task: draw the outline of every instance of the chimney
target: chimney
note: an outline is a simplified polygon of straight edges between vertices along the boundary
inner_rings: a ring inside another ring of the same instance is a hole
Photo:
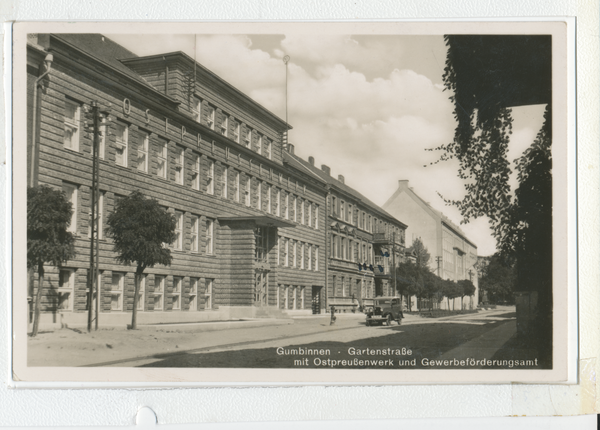
[[[409,187],[408,184],[409,186],[409,181],[407,180],[400,180],[398,181],[399,183],[399,187],[403,187],[403,186],[407,188]]]
[[[287,146],[288,151],[290,154],[294,155],[294,145],[290,143],[288,143]]]
[[[338,175],[338,180],[343,184],[345,184],[345,179],[343,175]]]
[[[315,161],[314,157],[310,156],[308,158],[308,163],[309,161],[310,165],[314,166],[315,162]]]
[[[321,170],[327,174],[327,175],[331,175],[330,168],[330,167],[326,165],[322,165],[321,168]]]

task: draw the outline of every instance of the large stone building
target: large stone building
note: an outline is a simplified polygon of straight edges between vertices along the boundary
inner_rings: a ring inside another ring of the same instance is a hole
[[[214,320],[295,312],[319,313],[337,298],[371,298],[377,295],[394,295],[391,266],[403,255],[405,225],[345,184],[343,178],[334,179],[325,165],[322,170],[294,155],[292,145],[285,145],[288,124],[182,52],[140,57],[100,34],[31,34],[27,44],[28,110],[28,186],[47,185],[64,191],[74,209],[70,228],[75,237],[76,257],[59,268],[47,267],[42,297],[42,323],[80,324],[86,322],[89,292],[92,166],[92,136],[86,130],[86,113],[93,101],[102,109],[112,106],[109,122],[103,124],[99,147],[99,301],[100,324],[126,324],[135,305],[139,323]],[[156,200],[176,218],[176,240],[170,246],[173,257],[172,265],[147,268],[142,278],[139,300],[134,304],[134,267],[117,264],[111,239],[105,234],[107,217],[114,209],[116,201],[136,190]],[[32,274],[28,295],[33,298],[39,282]]]
[[[430,269],[441,278],[456,281],[467,279],[471,280],[476,287],[476,291],[469,301],[465,300],[463,305],[471,309],[477,306],[479,293],[477,267],[477,246],[470,240],[466,236],[458,226],[451,221],[441,212],[435,209],[415,193],[408,180],[400,180],[398,188],[382,207],[387,211],[407,223],[407,247],[411,246],[414,239],[420,238],[430,254]],[[461,299],[457,297],[454,304],[459,308]],[[442,309],[447,305],[445,300],[440,303]]]
[[[397,292],[393,275],[393,266],[405,257],[405,231],[407,226],[378,206],[363,195],[347,185],[343,175],[338,175],[337,179],[332,176],[330,166],[322,165],[320,169],[315,166],[314,158],[310,156],[308,162],[294,155],[292,146],[288,162],[299,170],[304,169],[315,177],[325,182],[327,191],[326,206],[326,247],[327,261],[326,284],[328,302],[344,306],[352,303],[360,305],[362,300],[379,296],[394,296]]]
[[[85,133],[85,112],[93,100],[102,108],[112,105],[112,112],[99,148],[100,284],[100,318],[106,322],[126,322],[134,305],[140,311],[139,322],[211,319],[256,315],[258,309],[277,307],[310,311],[313,302],[325,307],[325,192],[322,181],[284,162],[283,137],[289,126],[282,120],[180,51],[157,56],[139,57],[100,34],[42,34],[30,36],[27,49],[29,185],[45,184],[64,191],[74,208],[70,229],[75,235],[77,256],[58,269],[48,267],[41,307],[46,319],[60,317],[72,323],[86,320],[92,168],[92,138]],[[175,217],[177,238],[171,246],[173,264],[146,269],[142,282],[139,302],[134,303],[134,267],[116,264],[110,238],[105,235],[107,213],[112,212],[116,201],[136,189],[155,199]],[[30,287],[30,297],[38,284],[35,280]]]

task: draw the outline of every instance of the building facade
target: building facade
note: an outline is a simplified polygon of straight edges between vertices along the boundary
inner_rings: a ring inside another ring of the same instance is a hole
[[[441,278],[456,281],[467,279],[472,281],[476,288],[475,294],[468,300],[464,300],[463,306],[472,309],[477,306],[479,293],[477,266],[477,246],[467,238],[460,228],[439,211],[435,209],[416,194],[410,186],[408,180],[400,180],[398,188],[383,206],[385,210],[407,223],[407,246],[411,246],[413,239],[420,238],[430,254],[430,269]],[[455,305],[460,308],[461,298],[456,298],[451,306]],[[447,305],[445,300],[440,303],[442,309]]]
[[[103,125],[99,148],[99,301],[100,319],[122,324],[136,306],[140,322],[181,321],[251,316],[272,308],[319,313],[326,303],[326,191],[322,180],[285,162],[283,140],[289,125],[182,52],[141,58],[100,34],[31,35],[28,44],[28,185],[47,185],[64,191],[74,210],[70,228],[76,238],[76,257],[58,269],[48,267],[42,298],[42,312],[55,320],[57,314],[69,321],[84,320],[88,304],[88,286],[92,168],[92,136],[86,133],[86,111],[94,100],[102,108],[113,106],[109,121]],[[176,218],[176,240],[171,246],[173,264],[146,269],[142,279],[139,300],[134,304],[134,267],[116,264],[111,240],[105,235],[107,215],[113,211],[116,201],[136,190],[156,200]],[[32,296],[38,285],[34,275],[28,295]]]
[[[320,169],[316,167],[313,156],[306,161],[295,155],[292,145],[286,159],[299,170],[303,169],[326,183],[326,250],[327,258],[326,287],[328,304],[334,303],[344,306],[351,299],[360,306],[364,300],[379,296],[396,296],[397,290],[394,281],[394,266],[405,257],[405,233],[407,226],[346,184],[344,176],[339,175],[337,179],[332,176],[330,166],[322,165]]]

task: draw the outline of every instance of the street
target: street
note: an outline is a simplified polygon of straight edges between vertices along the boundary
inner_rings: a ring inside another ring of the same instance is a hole
[[[173,324],[157,326],[145,326],[135,331],[113,328],[89,333],[74,329],[64,329],[41,334],[29,340],[28,366],[204,367],[303,368],[506,368],[539,368],[535,351],[529,350],[515,340],[516,326],[514,307],[441,318],[425,318],[408,314],[401,325],[366,327],[363,314],[339,314],[334,325],[330,325],[330,315],[298,317],[285,320],[256,320],[231,323],[224,330],[214,324]]]

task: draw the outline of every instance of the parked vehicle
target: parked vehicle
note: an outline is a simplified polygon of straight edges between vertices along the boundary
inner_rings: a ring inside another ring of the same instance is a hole
[[[366,325],[370,326],[374,324],[381,324],[385,323],[391,327],[392,321],[396,321],[400,326],[403,316],[401,299],[397,297],[376,297],[373,302],[373,306],[365,310],[366,316]]]

